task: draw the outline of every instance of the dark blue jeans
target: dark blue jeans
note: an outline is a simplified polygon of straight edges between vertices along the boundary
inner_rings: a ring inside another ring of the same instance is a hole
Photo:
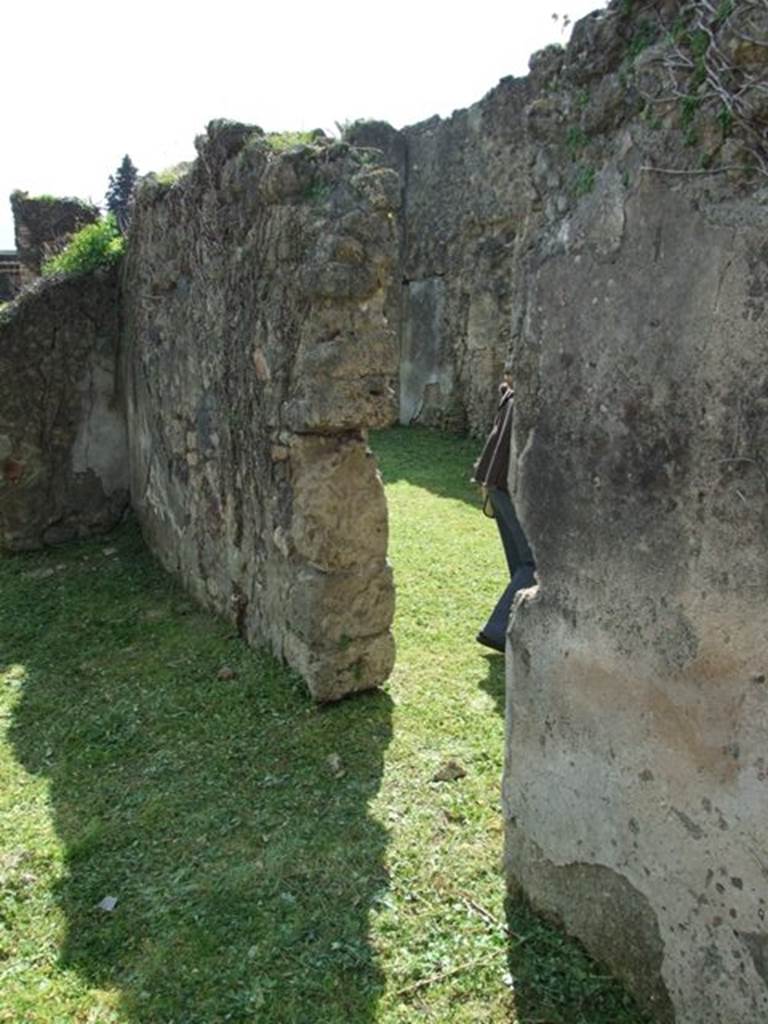
[[[505,645],[507,626],[514,597],[517,590],[530,586],[534,581],[534,572],[535,566],[531,550],[516,514],[511,498],[506,491],[491,488],[489,495],[507,561],[510,577],[510,581],[496,605],[482,631],[486,638],[503,649]]]

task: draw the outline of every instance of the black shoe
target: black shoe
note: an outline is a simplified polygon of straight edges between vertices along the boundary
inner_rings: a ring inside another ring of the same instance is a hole
[[[505,646],[497,642],[482,631],[480,631],[475,638],[477,642],[498,652],[504,654],[505,652]]]

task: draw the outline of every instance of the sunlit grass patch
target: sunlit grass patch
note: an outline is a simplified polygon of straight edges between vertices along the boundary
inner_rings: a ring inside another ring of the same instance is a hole
[[[385,690],[320,709],[311,703],[300,680],[266,653],[247,649],[227,625],[198,610],[145,551],[136,525],[127,525],[105,540],[0,560],[0,1001],[0,1021],[16,1024],[211,1024],[228,1021],[264,1024],[393,1024],[410,1021],[515,1023],[514,994],[508,983],[510,940],[500,865],[502,838],[499,792],[503,749],[503,659],[477,647],[473,638],[504,582],[504,566],[493,523],[483,518],[468,479],[477,444],[424,431],[395,429],[372,438],[387,487],[397,599],[398,666]],[[535,1001],[555,1024],[640,1024],[616,987],[565,956],[566,980],[553,981],[551,948],[516,970],[532,995],[517,1020],[531,1024]],[[576,992],[599,993],[596,1015],[586,1017]],[[467,773],[454,781],[434,781],[450,759]],[[224,664],[235,672],[227,681],[217,676]]]

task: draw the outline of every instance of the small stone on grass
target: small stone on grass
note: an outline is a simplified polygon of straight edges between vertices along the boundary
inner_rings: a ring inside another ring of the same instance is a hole
[[[144,611],[141,616],[145,622],[156,622],[160,621],[165,617],[163,609],[157,608],[151,608]]]
[[[38,569],[32,570],[22,573],[22,577],[26,579],[46,579],[55,575],[55,570],[52,568],[40,568]]]
[[[466,776],[467,772],[459,763],[452,759],[445,762],[432,777],[432,781],[437,782],[455,781]]]

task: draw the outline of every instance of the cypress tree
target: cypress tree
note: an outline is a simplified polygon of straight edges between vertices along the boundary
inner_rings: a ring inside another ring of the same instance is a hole
[[[121,232],[125,234],[129,225],[138,173],[137,169],[132,162],[130,158],[126,153],[115,174],[109,176],[109,185],[105,198],[108,212],[113,214]]]

